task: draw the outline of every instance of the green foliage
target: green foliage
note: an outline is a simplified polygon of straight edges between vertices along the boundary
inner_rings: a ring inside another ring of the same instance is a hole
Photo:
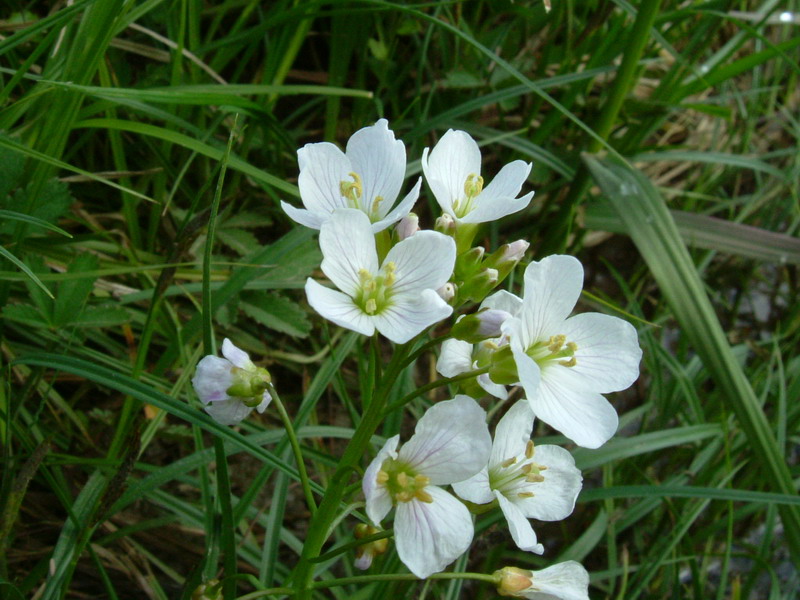
[[[291,583],[310,519],[284,424],[272,408],[235,429],[219,426],[201,411],[189,384],[202,353],[202,293],[208,291],[209,337],[233,339],[269,370],[293,423],[316,494],[337,483],[330,480],[375,390],[375,374],[391,360],[391,349],[319,321],[301,290],[321,261],[314,232],[293,226],[278,206],[281,200],[298,205],[296,150],[309,142],[343,143],[353,131],[385,116],[405,144],[411,164],[405,191],[420,172],[419,157],[449,128],[464,129],[481,142],[485,175],[513,159],[532,161],[533,203],[525,212],[482,229],[476,240],[489,251],[518,238],[532,242],[528,260],[567,250],[587,264],[585,307],[618,307],[637,326],[644,355],[640,382],[612,399],[622,419],[619,435],[597,451],[575,450],[586,486],[573,515],[561,524],[533,523],[548,552],[542,557],[513,550],[494,513],[480,516],[471,560],[458,568],[485,574],[508,564],[535,569],[569,558],[583,561],[592,574],[592,598],[788,598],[799,585],[787,555],[798,550],[796,446],[800,429],[800,304],[796,282],[800,217],[797,102],[800,56],[796,24],[780,22],[778,3],[730,7],[723,3],[554,2],[548,14],[542,2],[399,2],[80,0],[47,7],[12,2],[0,25],[0,255],[0,506],[21,507],[0,548],[0,594],[15,597],[189,598],[199,582],[226,570],[239,576],[226,584],[230,597]],[[494,598],[487,583],[386,581],[317,589],[315,598]],[[358,456],[341,507],[349,515],[334,526],[325,552],[352,542],[352,526],[365,518],[356,475],[371,456]],[[435,380],[435,353],[424,353],[399,372],[389,407]],[[427,405],[448,395],[432,390],[386,418],[371,446],[410,427]],[[355,575],[350,549],[315,565],[318,583]],[[415,210],[425,228],[432,228],[436,207],[425,188]],[[397,573],[402,567],[392,549],[368,573]],[[212,242],[207,229],[214,191],[220,207]],[[540,424],[536,443],[564,442]],[[225,535],[219,496],[230,485]],[[507,290],[520,291],[520,273],[506,279]],[[211,257],[204,287],[202,263],[207,242]],[[504,408],[485,402],[495,420]],[[597,161],[598,150],[618,160]]]

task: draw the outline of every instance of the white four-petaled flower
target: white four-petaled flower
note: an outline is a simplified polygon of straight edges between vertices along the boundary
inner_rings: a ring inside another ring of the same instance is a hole
[[[385,229],[409,213],[418,197],[421,184],[421,178],[397,206],[392,210],[403,183],[406,166],[406,151],[402,141],[396,140],[385,119],[381,119],[372,126],[360,129],[351,136],[343,153],[335,144],[325,142],[308,144],[297,151],[300,173],[298,183],[301,199],[306,209],[300,209],[281,201],[282,209],[296,222],[318,230],[336,209],[347,207],[362,211],[370,220],[373,234]]]
[[[638,377],[641,352],[635,327],[622,319],[598,313],[583,313],[569,317],[580,295],[583,284],[583,267],[576,258],[564,255],[555,255],[530,264],[525,270],[523,304],[517,316],[506,320],[502,328],[509,340],[519,379],[535,416],[564,434],[580,446],[596,448],[603,444],[617,431],[618,419],[615,409],[601,394],[622,390],[631,385]]]
[[[502,596],[525,598],[529,600],[589,600],[588,590],[589,582],[589,574],[580,564],[574,561],[565,561],[538,571],[525,570],[514,567],[506,567],[496,572],[495,576],[499,577],[498,592]]]
[[[223,358],[212,355],[204,356],[198,364],[192,382],[194,388],[206,411],[214,420],[223,425],[235,425],[247,417],[255,407],[262,414],[271,401],[271,396],[265,387],[270,378],[266,369],[258,367],[251,361],[248,354],[236,346],[226,338],[222,345]]]
[[[339,208],[321,228],[319,242],[324,257],[321,266],[323,272],[341,291],[326,288],[309,277],[305,287],[309,303],[319,314],[341,326],[371,336],[376,329],[386,337],[397,343],[404,343],[431,325],[449,316],[453,310],[436,292],[451,276],[455,260],[455,244],[451,238],[433,231],[421,231],[395,245],[379,266],[374,236],[368,219],[360,210]]]
[[[448,130],[431,151],[427,148],[423,151],[421,163],[426,180],[443,212],[451,216],[457,223],[474,224],[493,221],[524,209],[533,197],[533,191],[517,199],[523,184],[529,175],[532,165],[521,160],[514,161],[504,166],[488,186],[483,188],[484,179],[481,175],[481,154],[477,143],[464,131]]]
[[[394,537],[399,557],[412,573],[423,579],[440,571],[468,549],[473,537],[473,524],[471,516],[465,505],[439,486],[450,484],[472,477],[486,465],[491,447],[491,439],[485,420],[485,412],[471,397],[460,395],[451,400],[437,403],[427,411],[417,423],[414,435],[398,450],[399,435],[389,439],[366,470],[363,482],[367,514],[377,527],[395,504]]]
[[[569,452],[561,447],[550,445],[535,446],[530,439],[534,420],[533,414],[526,400],[519,400],[504,416],[497,425],[488,465],[479,473],[466,481],[453,484],[454,491],[464,499],[477,504],[484,504],[497,501],[508,523],[511,534],[517,546],[524,550],[542,554],[544,549],[538,541],[528,519],[533,518],[545,521],[556,521],[566,518],[572,511],[582,484],[582,477]]]

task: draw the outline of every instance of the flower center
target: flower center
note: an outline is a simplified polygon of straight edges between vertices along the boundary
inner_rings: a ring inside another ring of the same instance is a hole
[[[408,465],[390,458],[385,461],[377,475],[377,482],[387,489],[394,503],[401,502],[409,502],[415,498],[423,502],[430,503],[434,501],[431,495],[425,491],[425,487],[430,484],[430,479],[424,475],[418,474]]]
[[[232,382],[231,386],[227,388],[226,392],[229,396],[241,399],[244,404],[251,407],[258,406],[263,400],[263,395],[271,381],[271,377],[268,371],[262,367],[256,367],[253,369],[244,369],[237,367],[231,367]]]
[[[577,344],[573,342],[567,342],[566,337],[560,334],[551,337],[546,341],[541,341],[536,343],[527,349],[526,353],[537,362],[540,368],[553,363],[551,361],[557,361],[557,364],[567,367],[573,367],[578,363],[574,353],[578,350]]]
[[[367,198],[362,200],[363,192],[363,184],[360,175],[354,172],[350,172],[349,175],[353,181],[340,181],[340,190],[341,196],[346,200],[348,208],[354,208],[366,213],[369,217],[371,222],[374,222],[380,218],[379,211],[380,204],[384,201],[381,196],[376,196],[370,204]]]
[[[484,179],[479,175],[475,174],[469,174],[464,184],[464,198],[454,199],[453,206],[453,211],[457,217],[462,218],[472,210],[474,200],[482,191]]]
[[[500,491],[504,493],[514,493],[521,498],[533,497],[534,493],[529,490],[530,484],[544,481],[544,476],[540,473],[548,468],[532,461],[534,454],[534,441],[529,440],[526,447],[524,457],[512,457],[493,467],[489,471],[489,480],[491,489]]]
[[[359,274],[360,284],[358,293],[354,299],[356,303],[366,314],[371,315],[378,314],[390,305],[390,300],[392,293],[391,289],[396,280],[396,264],[390,261],[383,266],[378,274],[374,275],[365,269],[360,269]]]

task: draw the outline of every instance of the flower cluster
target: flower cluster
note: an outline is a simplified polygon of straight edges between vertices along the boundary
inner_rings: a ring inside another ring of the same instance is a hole
[[[550,256],[526,265],[522,297],[497,288],[523,258],[530,244],[520,239],[490,252],[474,244],[480,225],[526,209],[534,193],[520,194],[532,167],[519,159],[507,165],[484,187],[479,146],[466,132],[449,130],[433,149],[425,148],[421,160],[423,175],[442,212],[431,231],[423,229],[412,209],[421,192],[421,177],[398,204],[406,169],[406,150],[383,119],[351,136],[344,152],[331,143],[309,143],[298,151],[300,195],[304,209],[281,202],[284,212],[297,223],[318,230],[322,256],[321,271],[331,286],[309,277],[304,286],[308,303],[322,318],[366,336],[381,334],[409,356],[430,329],[456,313],[438,353],[436,370],[462,393],[427,407],[409,440],[401,445],[399,434],[388,439],[365,470],[362,485],[368,521],[356,527],[356,567],[371,569],[375,558],[388,550],[390,536],[400,559],[416,577],[425,578],[446,568],[471,547],[474,515],[499,509],[515,543],[522,551],[545,553],[530,520],[558,521],[572,514],[583,479],[568,449],[553,445],[537,445],[531,438],[536,417],[580,446],[597,449],[616,433],[617,413],[603,394],[625,389],[637,379],[641,354],[635,328],[622,319],[598,313],[571,314],[581,294],[584,274],[579,260],[567,255]],[[222,424],[237,424],[255,407],[262,412],[270,401],[268,373],[226,339],[222,358],[207,356],[198,365],[193,384],[207,411]],[[588,573],[576,562],[566,562],[535,572],[509,566],[491,575],[501,595],[528,598],[588,599]],[[493,439],[480,401],[488,396],[507,401],[512,386],[524,394],[496,423]],[[373,427],[360,441],[359,453],[368,452],[368,439],[375,431],[375,420],[363,419]],[[381,529],[394,508],[392,532]],[[364,399],[365,410],[372,410],[378,399]]]

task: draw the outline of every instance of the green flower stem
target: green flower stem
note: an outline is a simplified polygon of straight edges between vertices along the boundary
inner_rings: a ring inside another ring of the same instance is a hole
[[[321,589],[352,584],[357,584],[384,581],[421,581],[415,574],[381,574],[357,576],[314,582],[313,589]],[[430,575],[427,579],[434,580],[452,580],[456,579],[481,581],[497,585],[500,583],[500,577],[498,576],[481,573],[463,572],[447,572]]]
[[[388,529],[372,535],[357,539],[337,547],[326,553],[318,557],[314,558],[311,562],[317,563],[324,562],[332,558],[349,550],[372,542],[391,537],[393,536],[393,529]]]
[[[238,597],[235,600],[253,600],[270,596],[289,595],[293,595],[297,592],[292,588],[278,587],[255,591]]]
[[[448,331],[445,335],[433,338],[423,344],[409,356],[403,365],[403,369],[414,362],[423,354],[435,346],[439,345],[451,337]]]
[[[448,378],[439,379],[423,386],[410,393],[391,405],[386,410],[387,414],[402,407],[415,398],[420,396],[433,389],[444,386],[464,380],[473,378],[486,373],[490,370],[489,366],[470,371]]]
[[[611,91],[594,128],[597,135],[590,139],[587,146],[587,152],[596,154],[603,146],[602,140],[608,139],[623,103],[633,83],[640,59],[650,35],[650,30],[658,13],[661,0],[646,0],[640,6],[629,38],[624,45],[625,49],[621,65],[616,74]],[[589,186],[591,179],[585,164],[581,164],[569,188],[567,196],[560,204],[559,211],[552,221],[554,226],[550,227],[543,241],[539,251],[542,256],[563,250],[572,225],[575,208]]]
[[[387,397],[400,373],[409,351],[425,332],[397,348],[386,370],[374,395],[342,456],[332,477],[317,511],[310,522],[302,553],[293,578],[298,597],[304,600],[310,600],[313,593],[314,559],[319,556],[328,534],[331,523],[335,520],[337,511],[352,472],[358,465],[370,443],[372,436],[382,421]]]
[[[307,506],[312,515],[316,512],[317,508],[310,485],[310,481],[307,473],[301,448],[291,420],[277,392],[272,384],[268,384],[268,389],[282,421],[296,460],[299,475]]]

